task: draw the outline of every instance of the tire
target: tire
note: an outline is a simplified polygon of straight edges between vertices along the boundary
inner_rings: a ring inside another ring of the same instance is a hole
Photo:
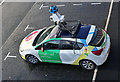
[[[89,60],[81,60],[80,63],[80,65],[83,69],[88,70],[94,70],[96,66],[97,65],[93,62]]]
[[[27,55],[26,58],[27,62],[31,63],[32,64],[38,64],[39,62],[38,58],[32,55]]]

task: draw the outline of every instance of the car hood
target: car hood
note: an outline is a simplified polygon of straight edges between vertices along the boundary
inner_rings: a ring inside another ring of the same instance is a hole
[[[38,30],[36,30],[27,35],[22,41],[20,45],[21,48],[26,49],[33,48],[32,43],[33,45],[34,40],[39,33],[42,29]]]

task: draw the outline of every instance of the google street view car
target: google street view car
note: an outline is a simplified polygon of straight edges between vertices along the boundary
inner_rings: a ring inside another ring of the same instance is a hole
[[[64,15],[60,15],[58,12],[58,10],[55,6],[51,6],[49,12],[53,15],[49,17],[51,21],[55,22],[55,25],[49,26],[49,27],[33,31],[23,39],[20,45],[19,50],[20,53],[22,58],[30,63],[35,64],[39,63],[40,62],[60,63],[66,64],[79,65],[83,68],[88,70],[92,70],[97,66],[99,66],[103,64],[106,60],[108,56],[110,47],[110,38],[108,34],[102,29],[98,28],[94,25],[85,25],[81,24],[79,20],[77,21],[64,21]]]

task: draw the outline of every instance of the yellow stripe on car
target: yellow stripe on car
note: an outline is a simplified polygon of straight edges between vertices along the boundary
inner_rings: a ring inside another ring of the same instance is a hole
[[[79,57],[73,64],[74,65],[79,65],[79,61],[86,58],[87,56],[83,54],[85,53],[82,53]]]
[[[26,60],[25,56],[20,56],[25,60]]]
[[[88,53],[88,54],[96,47],[93,46],[88,46],[88,50],[89,48]]]

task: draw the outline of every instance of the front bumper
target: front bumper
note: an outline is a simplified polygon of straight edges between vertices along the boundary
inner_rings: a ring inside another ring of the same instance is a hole
[[[22,52],[25,52],[21,50],[21,49],[20,47],[19,52],[20,54],[23,59],[26,60],[24,53]]]

